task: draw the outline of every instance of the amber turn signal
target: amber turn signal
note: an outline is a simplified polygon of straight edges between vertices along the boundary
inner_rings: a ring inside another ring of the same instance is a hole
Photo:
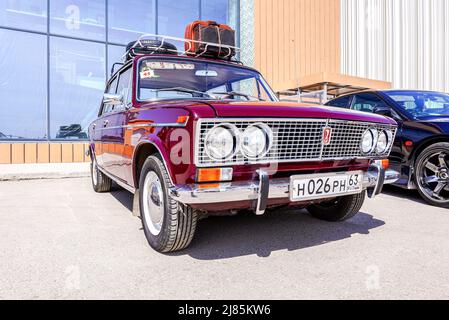
[[[233,170],[232,168],[202,168],[197,170],[197,182],[211,182],[230,181],[232,180]]]
[[[388,169],[390,164],[389,159],[383,159],[382,161],[381,159],[381,164],[384,169]]]
[[[189,116],[180,116],[178,117],[176,122],[179,124],[186,124],[188,122],[189,118]]]

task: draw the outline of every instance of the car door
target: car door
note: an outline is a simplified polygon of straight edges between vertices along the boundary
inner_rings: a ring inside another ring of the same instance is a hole
[[[131,86],[131,79],[132,67],[128,67],[128,68],[118,73],[118,81],[116,93],[122,97],[122,104],[114,106],[110,116],[108,126],[110,130],[107,130],[110,143],[107,154],[107,162],[106,166],[108,171],[116,177],[126,182],[126,173],[124,161],[124,152],[125,144],[124,139],[126,120],[126,115],[128,111],[128,107],[130,106],[130,99],[129,95]]]
[[[109,122],[110,114],[112,111],[112,106],[102,103],[100,110],[98,119],[94,122],[92,132],[92,137],[95,147],[95,157],[97,163],[101,168],[106,169],[107,156],[107,151],[109,148],[110,141],[109,140],[109,136],[105,128]],[[116,92],[118,80],[115,76],[109,83],[104,93],[115,94]]]
[[[402,152],[401,134],[403,122],[402,122],[401,118],[393,108],[383,99],[376,94],[367,92],[354,95],[351,105],[351,109],[356,111],[369,112],[373,113],[376,108],[386,108],[390,109],[394,119],[398,122],[398,128],[396,138],[393,144],[392,150],[390,156],[390,161],[392,169],[399,170],[403,161],[404,156]]]

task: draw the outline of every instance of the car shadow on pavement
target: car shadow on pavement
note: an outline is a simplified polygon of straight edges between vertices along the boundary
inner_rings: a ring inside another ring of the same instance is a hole
[[[374,218],[371,214],[361,212],[351,219],[340,223],[332,223],[321,221],[311,217],[305,210],[278,209],[280,210],[268,211],[264,216],[257,216],[251,213],[246,213],[228,217],[211,217],[199,221],[194,239],[189,248],[179,252],[168,254],[172,256],[188,255],[198,260],[216,260],[249,255],[256,255],[260,257],[268,257],[273,251],[286,250],[293,251],[321,245],[350,238],[354,234],[368,235],[371,230],[383,226],[386,222]],[[110,194],[132,213],[133,197],[130,193],[119,188],[115,188]]]
[[[417,190],[410,190],[391,185],[385,185],[383,189],[382,193],[387,195],[405,199],[416,202],[420,204],[424,204],[428,205],[427,202],[422,199]]]
[[[112,196],[118,201],[127,209],[132,213],[133,211],[133,195],[129,192],[117,186],[113,186],[111,193]]]
[[[245,214],[232,217],[211,217],[199,222],[196,235],[190,247],[183,251],[171,255],[187,255],[200,260],[211,260],[224,259],[255,254],[260,257],[269,257],[272,252],[282,250],[293,251],[321,245],[349,238],[355,234],[369,234],[370,230],[380,227],[386,223],[373,217],[374,216],[364,213],[360,213],[352,219],[341,223],[329,223],[312,218],[305,210],[294,211],[290,210],[280,210],[271,212],[263,216],[258,216]]]

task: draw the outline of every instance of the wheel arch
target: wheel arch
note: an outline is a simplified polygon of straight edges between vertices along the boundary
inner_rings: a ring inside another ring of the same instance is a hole
[[[436,135],[438,136],[433,136],[422,141],[414,148],[409,158],[411,165],[414,166],[418,157],[425,149],[434,144],[438,143],[445,142],[449,143],[449,135]]]
[[[156,154],[160,156],[169,174],[171,180],[172,180],[171,175],[172,172],[171,167],[168,166],[165,160],[165,155],[162,150],[163,150],[155,141],[149,140],[146,140],[139,142],[135,149],[133,157],[132,166],[133,180],[133,186],[137,189],[139,186],[139,182],[141,170],[146,159],[150,156]]]

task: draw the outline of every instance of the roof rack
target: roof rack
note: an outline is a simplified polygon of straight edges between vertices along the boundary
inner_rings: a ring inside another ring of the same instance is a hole
[[[133,46],[122,56],[122,60],[124,61],[133,48],[144,47],[141,42],[141,41],[145,39],[150,38],[161,41],[161,45],[157,47],[152,47],[144,46],[147,48],[153,49],[154,51],[148,54],[157,54],[158,51],[169,52],[182,56],[199,57],[204,56],[208,51],[209,47],[215,47],[221,50],[228,50],[228,54],[222,58],[224,59],[232,57],[233,53],[237,54],[241,52],[240,48],[232,46],[220,44],[201,41],[189,39],[167,36],[152,34],[142,34]],[[187,42],[188,45],[187,50],[176,50],[168,49],[163,47],[168,40],[172,42],[176,42],[180,43],[183,48]],[[194,44],[199,44],[204,45],[204,50],[200,53],[194,53],[190,52]],[[134,56],[145,55],[147,54],[139,54],[133,51]]]

